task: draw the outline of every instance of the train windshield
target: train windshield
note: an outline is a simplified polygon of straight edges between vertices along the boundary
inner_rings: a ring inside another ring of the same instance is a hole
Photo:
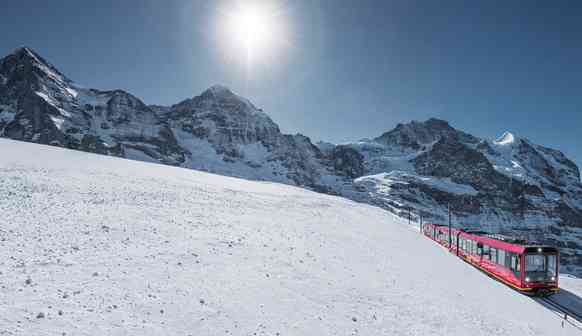
[[[554,254],[525,254],[525,277],[526,282],[553,281],[556,279],[557,269],[557,256]]]

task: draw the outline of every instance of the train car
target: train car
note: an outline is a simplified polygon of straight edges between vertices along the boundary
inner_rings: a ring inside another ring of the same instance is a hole
[[[559,251],[554,247],[532,244],[522,240],[500,235],[493,235],[479,231],[466,231],[458,229],[450,229],[446,226],[434,224],[425,224],[422,228],[423,234],[446,248],[452,253],[507,285],[525,294],[539,296],[551,295],[559,290]]]

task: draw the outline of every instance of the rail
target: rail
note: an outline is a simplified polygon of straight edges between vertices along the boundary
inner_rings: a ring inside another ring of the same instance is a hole
[[[575,327],[580,330],[582,330],[582,315],[568,307],[557,302],[551,299],[551,297],[539,297],[534,299],[542,305],[552,310],[563,317],[564,321]]]

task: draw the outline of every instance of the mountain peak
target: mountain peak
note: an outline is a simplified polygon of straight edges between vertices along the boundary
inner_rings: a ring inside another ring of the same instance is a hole
[[[26,60],[34,63],[41,64],[43,65],[53,67],[36,52],[33,49],[26,46],[22,46],[14,50],[10,55],[16,57],[20,60]]]
[[[413,129],[417,130],[422,129],[426,131],[452,131],[456,130],[446,121],[441,119],[431,118],[424,121],[420,121],[414,120],[410,122],[404,124],[400,123],[396,126],[395,130]]]
[[[449,123],[445,120],[440,119],[436,118],[431,118],[423,122],[426,126],[431,127],[445,128],[449,128],[452,129],[452,128]]]
[[[210,90],[215,93],[233,93],[229,88],[223,85],[217,84],[216,84],[212,86],[207,90]]]
[[[506,131],[503,135],[493,142],[496,144],[499,145],[511,145],[515,143],[517,138],[513,133]]]
[[[235,93],[227,87],[223,85],[216,84],[210,87],[203,92],[200,96],[200,98],[211,101],[225,103],[229,105],[239,105],[246,106],[247,109],[254,111],[262,111],[254,106],[248,99],[241,96]]]
[[[448,122],[444,120],[433,118],[431,118],[425,121],[414,121],[404,124],[399,124],[392,130],[385,133],[379,137],[374,139],[374,141],[384,144],[396,144],[402,146],[413,148],[417,148],[424,144],[428,144],[444,137],[459,136],[463,137],[468,142],[472,142],[473,139],[450,126]]]
[[[35,51],[31,47],[23,46],[13,50],[12,53],[1,60],[0,65],[9,67],[7,69],[13,69],[17,65],[27,64],[30,66],[39,70],[47,76],[55,80],[62,82],[71,82],[68,78],[61,73],[57,68],[47,61]]]
[[[215,84],[204,91],[201,95],[202,96],[216,98],[231,98],[238,97],[234,92],[227,87],[223,85],[217,84]]]
[[[22,46],[20,47],[15,49],[11,54],[14,55],[28,55],[32,57],[36,57],[39,55],[31,48],[26,46]]]

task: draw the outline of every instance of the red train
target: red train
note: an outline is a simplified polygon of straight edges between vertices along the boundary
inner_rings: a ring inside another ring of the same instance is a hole
[[[449,236],[449,229],[446,225],[426,224],[422,226],[422,233],[445,247],[451,252],[493,277],[513,288],[525,294],[539,296],[544,296],[552,294],[558,291],[559,253],[555,247],[529,244],[525,241],[499,235],[493,235],[483,232],[452,229]]]

